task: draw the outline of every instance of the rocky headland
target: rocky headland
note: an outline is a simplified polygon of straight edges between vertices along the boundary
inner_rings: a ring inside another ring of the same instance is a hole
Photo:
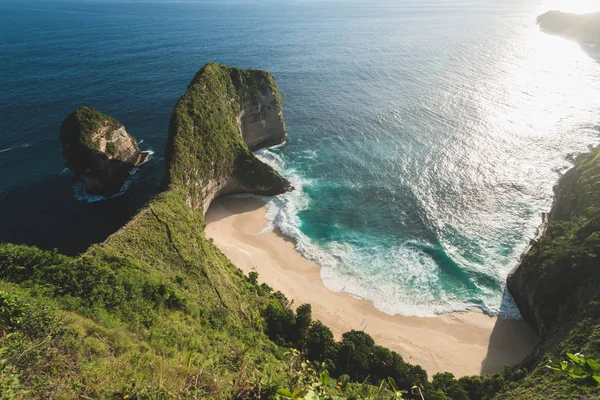
[[[182,195],[189,207],[205,212],[213,199],[219,196],[238,193],[246,193],[270,196],[280,194],[292,189],[291,184],[268,165],[257,159],[251,151],[267,146],[285,142],[286,129],[282,114],[282,103],[279,90],[271,73],[259,70],[244,70],[211,63],[206,65],[197,73],[176,105],[171,118],[166,153],[167,182],[169,187]]]
[[[561,178],[546,232],[535,242],[508,279],[508,287],[526,320],[540,333],[540,342],[532,354],[521,364],[487,376],[467,376],[457,379],[450,373],[435,374],[431,381],[423,368],[380,345],[359,326],[337,338],[329,328],[312,318],[311,306],[304,304],[293,310],[285,296],[236,267],[205,234],[205,213],[213,198],[234,193],[279,194],[292,189],[288,181],[253,155],[252,150],[286,140],[279,91],[272,76],[264,71],[238,69],[210,63],[195,75],[173,110],[165,155],[167,186],[123,227],[76,258],[27,246],[0,243],[0,385],[13,398],[208,398],[215,399],[292,398],[292,393],[307,393],[306,382],[334,391],[341,398],[399,398],[396,388],[422,393],[425,399],[527,399],[598,398],[600,392],[593,382],[583,382],[547,368],[548,358],[563,359],[566,352],[583,352],[594,359],[600,356],[600,185],[600,148],[578,159],[577,165]],[[67,118],[61,129],[64,154],[68,164],[93,192],[111,194],[142,156],[134,140],[117,121],[95,110],[81,107]],[[457,319],[450,316],[445,321],[463,333],[444,348],[455,352],[458,343],[472,341],[473,332],[465,332]],[[500,319],[492,329],[490,341],[505,340]],[[424,333],[415,322],[402,329],[411,330],[416,337]],[[284,274],[290,257],[282,257],[278,264]],[[332,378],[330,386],[323,367],[345,382]],[[488,357],[495,357],[489,343],[483,342]],[[431,345],[421,349],[435,361]],[[314,371],[301,362],[302,356],[313,363]],[[343,302],[347,314],[356,315],[352,307]],[[308,285],[299,285],[304,294],[312,294]]]

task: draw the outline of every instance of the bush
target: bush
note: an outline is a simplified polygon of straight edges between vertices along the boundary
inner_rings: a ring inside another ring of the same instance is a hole
[[[264,313],[267,335],[276,343],[281,346],[292,347],[296,318],[293,311],[285,306],[280,302],[276,301],[272,301],[268,305]]]
[[[452,373],[445,372],[443,373],[438,373],[434,375],[432,383],[434,388],[445,393],[449,397],[454,400],[469,400],[469,397],[466,391],[455,378]]]
[[[293,338],[293,343],[297,349],[304,349],[305,347],[306,339],[309,328],[312,322],[312,308],[310,304],[304,304],[299,306],[296,310],[296,317],[294,333]]]
[[[310,326],[307,332],[305,346],[307,360],[325,363],[326,368],[333,371],[335,367],[339,349],[339,345],[335,340],[333,334],[329,328],[324,325],[319,321],[315,321]]]

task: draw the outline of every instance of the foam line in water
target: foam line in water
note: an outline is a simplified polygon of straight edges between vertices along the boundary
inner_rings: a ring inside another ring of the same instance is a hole
[[[410,242],[385,247],[375,242],[358,247],[347,243],[332,242],[322,245],[315,243],[301,232],[299,214],[310,206],[310,201],[303,188],[313,183],[294,170],[287,168],[283,157],[271,148],[257,152],[257,157],[274,167],[290,180],[295,188],[292,192],[266,199],[267,209],[266,217],[269,223],[265,230],[278,229],[281,233],[295,240],[297,251],[320,266],[320,274],[324,285],[333,291],[346,293],[354,297],[372,301],[375,307],[384,312],[391,314],[422,316],[434,316],[439,314],[479,309],[490,315],[500,315],[506,318],[519,318],[519,312],[509,295],[505,294],[500,301],[496,291],[467,280],[459,279],[457,291],[442,284],[440,266],[429,252],[431,244]],[[310,158],[317,154],[306,154]],[[370,268],[359,268],[368,264]],[[477,292],[476,296],[469,296],[473,292]]]
[[[31,146],[29,143],[25,143],[25,144],[19,146],[6,148],[0,150],[0,153],[8,152],[15,149],[20,148],[27,148]]]
[[[82,182],[77,181],[73,184],[74,196],[77,200],[90,203],[112,199],[120,196],[126,193],[129,188],[134,181],[138,168],[148,162],[155,153],[155,152],[149,149],[141,153],[147,154],[146,159],[135,168],[132,169],[128,177],[124,182],[122,187],[116,194],[107,197],[99,195],[88,194]],[[70,171],[67,167],[59,174],[65,173],[65,170]]]

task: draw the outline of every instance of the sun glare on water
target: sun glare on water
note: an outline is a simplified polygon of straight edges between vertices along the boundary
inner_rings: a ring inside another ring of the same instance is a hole
[[[563,0],[557,3],[556,9],[560,11],[576,13],[588,13],[600,11],[600,1],[596,0]]]

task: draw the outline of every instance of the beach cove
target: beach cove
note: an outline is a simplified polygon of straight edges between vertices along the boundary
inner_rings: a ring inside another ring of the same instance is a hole
[[[377,343],[397,352],[408,362],[421,365],[430,375],[444,371],[452,372],[456,377],[500,372],[504,366],[518,364],[532,351],[537,341],[537,337],[525,321],[492,317],[476,311],[445,314],[434,317],[422,317],[390,315],[376,309],[371,302],[328,290],[320,279],[319,266],[296,251],[294,242],[280,233],[266,229],[266,205],[260,199],[228,197],[215,200],[211,205],[206,215],[206,234],[229,259],[246,273],[253,271],[259,273],[259,281],[267,284],[277,291],[281,291],[292,303],[293,308],[305,303],[311,304],[314,319],[319,320],[329,327],[338,340],[344,332],[351,330],[363,330],[371,335]]]

